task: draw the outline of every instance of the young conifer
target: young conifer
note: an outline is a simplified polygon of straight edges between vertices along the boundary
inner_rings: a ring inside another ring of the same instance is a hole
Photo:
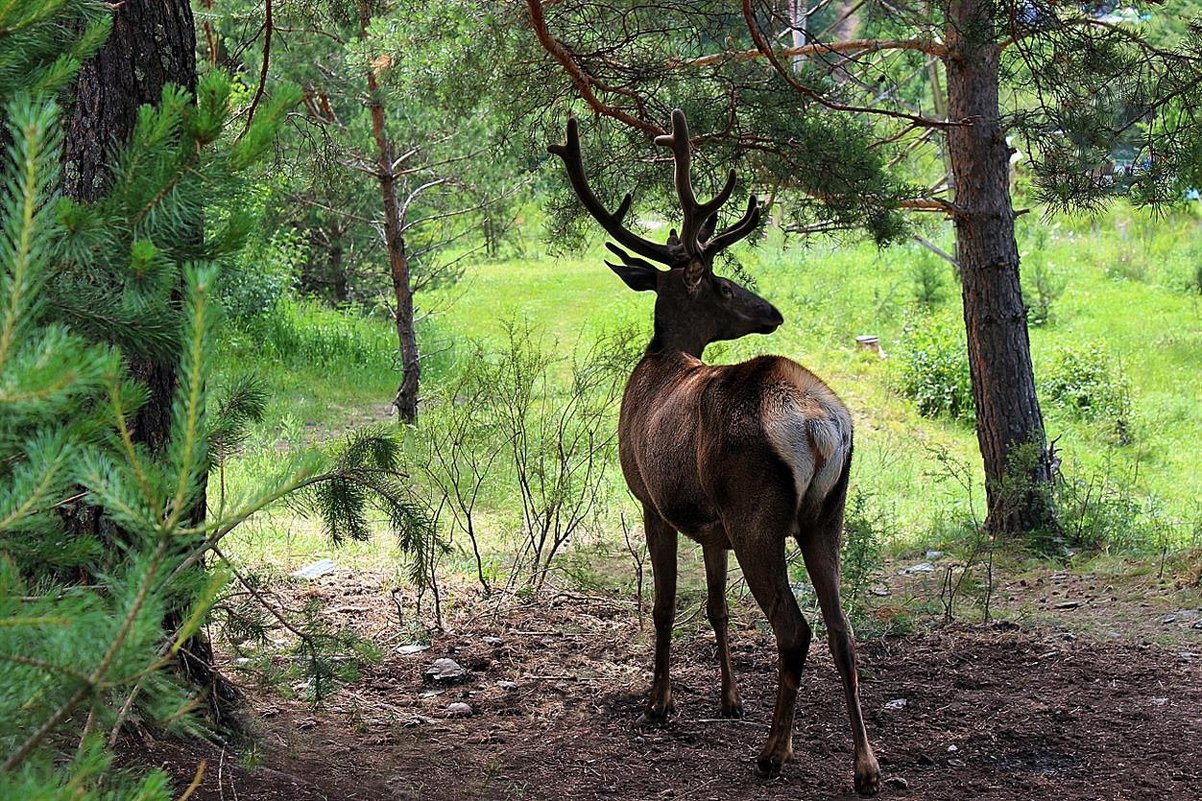
[[[316,452],[295,456],[254,491],[224,502],[218,514],[205,516],[202,499],[209,470],[236,445],[246,425],[263,412],[263,392],[248,380],[236,381],[228,397],[210,405],[207,397],[217,311],[213,292],[224,260],[236,252],[247,230],[243,215],[228,213],[221,224],[204,226],[205,211],[213,202],[235,207],[248,173],[269,145],[296,93],[283,91],[260,107],[250,127],[238,138],[228,137],[232,83],[218,72],[201,80],[195,97],[168,87],[159,106],[142,108],[129,146],[114,155],[111,191],[96,203],[80,203],[59,196],[62,131],[56,96],[81,60],[103,40],[109,18],[86,0],[34,0],[0,7],[0,140],[5,146],[0,171],[0,798],[168,798],[168,782],[161,774],[122,783],[111,775],[109,749],[128,720],[185,732],[200,727],[194,692],[169,668],[181,659],[183,645],[203,626],[228,574],[203,562],[240,523],[275,502],[306,489],[306,508],[324,518],[331,536],[366,536],[365,505],[382,508],[390,528],[402,538],[425,522],[408,501],[391,440],[382,433],[359,434],[340,457]],[[178,364],[169,440],[154,453],[131,434],[131,419],[148,394],[126,369],[128,354],[152,354]],[[68,526],[68,516],[81,507],[96,510],[96,527]]]

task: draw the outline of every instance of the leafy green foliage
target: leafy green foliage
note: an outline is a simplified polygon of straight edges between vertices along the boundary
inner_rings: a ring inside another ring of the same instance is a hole
[[[245,320],[274,312],[278,304],[292,292],[308,254],[299,232],[287,231],[274,234],[267,238],[252,235],[246,246],[236,259],[231,259],[229,267],[223,271],[218,289],[222,306],[230,317],[236,320]]]
[[[3,317],[0,323],[0,399],[3,403],[4,425],[0,427],[0,478],[0,529],[13,535],[10,546],[16,553],[38,553],[38,539],[59,521],[51,508],[57,500],[67,496],[75,472],[71,467],[84,453],[80,446],[97,437],[95,413],[72,420],[68,414],[96,396],[118,373],[116,354],[90,346],[61,326],[41,324],[38,314],[45,308],[38,290],[45,285],[54,253],[56,224],[53,205],[46,201],[51,194],[57,161],[56,112],[52,104],[17,101],[4,108],[13,138],[8,161],[0,174],[10,175],[0,205],[3,222],[0,256]]]
[[[924,315],[904,329],[898,356],[898,387],[901,393],[915,402],[919,413],[929,417],[945,415],[953,419],[971,420],[975,415],[964,334],[949,315]]]
[[[1120,442],[1125,444],[1131,437],[1132,412],[1131,393],[1128,382],[1116,365],[1114,358],[1100,342],[1086,341],[1057,350],[1051,363],[1043,372],[1042,389],[1048,401],[1066,410],[1072,415],[1081,419],[1106,422]]]

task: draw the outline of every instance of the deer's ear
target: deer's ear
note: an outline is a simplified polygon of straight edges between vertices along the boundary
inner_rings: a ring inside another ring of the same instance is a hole
[[[627,286],[636,291],[655,291],[657,287],[659,270],[647,264],[633,265],[620,265],[606,262],[607,266],[621,278]]]

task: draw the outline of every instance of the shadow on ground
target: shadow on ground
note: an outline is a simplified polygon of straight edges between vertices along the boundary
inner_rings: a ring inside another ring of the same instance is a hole
[[[803,679],[794,738],[795,761],[773,782],[756,778],[753,760],[768,729],[775,688],[775,655],[770,637],[749,624],[736,628],[731,640],[747,715],[743,721],[717,720],[717,670],[711,636],[680,635],[673,661],[678,718],[662,730],[639,731],[632,726],[648,676],[648,636],[639,631],[629,604],[604,598],[567,598],[549,607],[518,607],[462,622],[426,651],[407,655],[394,650],[357,683],[318,708],[268,697],[253,700],[260,737],[255,768],[242,755],[192,743],[125,741],[123,762],[164,766],[185,789],[204,759],[206,772],[194,798],[227,801],[425,799],[805,799],[853,797],[850,735],[838,679],[823,641],[816,639]],[[862,691],[868,726],[886,781],[881,797],[936,799],[1192,799],[1202,784],[1202,655],[1177,647],[1085,642],[1066,633],[1001,624],[870,641],[860,647]],[[434,659],[447,655],[468,670],[463,683],[433,687],[422,676]],[[448,718],[450,703],[470,704],[471,717]]]

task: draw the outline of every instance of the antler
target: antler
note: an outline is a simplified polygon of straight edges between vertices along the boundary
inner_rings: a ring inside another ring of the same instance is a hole
[[[583,205],[611,236],[622,245],[638,254],[671,267],[680,266],[679,254],[682,249],[687,258],[685,278],[690,287],[695,287],[705,273],[711,271],[713,256],[754,231],[759,221],[760,207],[754,194],[749,197],[747,209],[740,220],[715,235],[719,209],[729,200],[735,186],[736,174],[731,170],[723,187],[714,198],[705,203],[698,203],[692,186],[690,169],[691,147],[686,118],[680,109],[672,111],[672,133],[656,137],[655,143],[669,148],[673,153],[675,186],[683,217],[681,235],[672,230],[667,245],[657,244],[635,234],[623,226],[622,222],[632,203],[632,195],[628,192],[615,213],[608,213],[589,187],[582,163],[578,122],[574,116],[568,119],[566,145],[550,145],[547,150],[563,160],[572,186]]]
[[[751,194],[748,200],[747,208],[740,220],[703,243],[703,248],[707,254],[715,254],[751,234],[759,224],[760,212],[760,206],[755,195]]]
[[[550,145],[547,150],[563,160],[571,185],[585,208],[602,226],[606,232],[625,247],[645,257],[670,266],[673,261],[668,247],[650,241],[630,231],[622,223],[632,204],[632,194],[628,192],[616,211],[610,215],[589,187],[583,166],[577,118],[569,116],[567,127],[567,140],[565,145]]]
[[[655,142],[672,149],[675,165],[675,185],[683,216],[682,231],[680,237],[681,244],[689,258],[686,268],[686,280],[690,286],[695,286],[705,271],[712,270],[712,258],[718,252],[750,234],[759,223],[759,205],[754,195],[750,195],[747,210],[738,222],[713,237],[719,210],[729,200],[734,188],[736,177],[734,169],[730,170],[724,186],[714,198],[705,203],[698,203],[692,186],[690,165],[691,149],[686,117],[678,108],[672,112],[672,130],[670,134],[656,137]]]
[[[686,118],[678,108],[672,112],[672,130],[670,134],[656,137],[655,143],[672,149],[675,165],[675,185],[683,216],[682,230],[680,239],[685,252],[691,257],[699,258],[703,252],[701,240],[704,227],[712,231],[713,224],[712,219],[733,191],[736,176],[734,170],[730,171],[725,185],[718,195],[705,204],[698,204],[691,182],[691,147]]]

